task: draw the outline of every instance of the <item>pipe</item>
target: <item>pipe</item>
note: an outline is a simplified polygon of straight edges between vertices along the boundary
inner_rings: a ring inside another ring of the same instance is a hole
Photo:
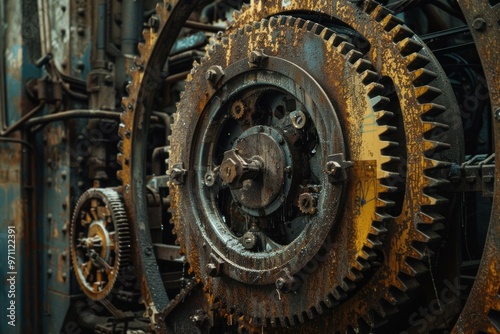
[[[39,111],[42,110],[45,105],[45,101],[41,101],[41,103],[34,108],[23,116],[20,119],[3,131],[0,131],[0,137],[2,137],[6,136],[17,129],[30,118]]]
[[[61,112],[57,113],[33,118],[26,122],[26,127],[31,127],[35,125],[42,124],[63,120],[75,118],[103,118],[120,120],[120,113],[107,111],[97,110],[71,110],[69,111]]]

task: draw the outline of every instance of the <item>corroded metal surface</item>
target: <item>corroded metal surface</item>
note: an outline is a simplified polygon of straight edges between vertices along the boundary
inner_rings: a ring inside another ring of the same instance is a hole
[[[500,182],[500,161],[496,158],[495,185],[490,222],[488,233],[479,270],[470,295],[454,329],[453,333],[469,333],[481,331],[491,333],[500,331],[500,299],[499,294],[500,286],[500,202],[499,186]],[[489,91],[492,114],[491,113],[494,135],[496,156],[500,155],[500,127],[499,119],[500,103],[500,60],[496,52],[500,47],[500,36],[498,29],[500,14],[500,5],[491,6],[491,1],[468,1],[460,0],[460,5],[469,25],[478,29],[471,29],[484,69]]]

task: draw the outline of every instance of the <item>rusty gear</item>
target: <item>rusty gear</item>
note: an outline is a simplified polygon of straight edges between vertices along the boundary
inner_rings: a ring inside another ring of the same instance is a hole
[[[383,210],[393,202],[378,197],[378,193],[393,189],[385,184],[394,173],[381,167],[386,163],[397,161],[396,157],[384,154],[383,149],[396,144],[381,138],[396,129],[384,123],[391,115],[382,108],[388,100],[380,96],[382,88],[371,65],[355,47],[333,31],[310,21],[283,16],[240,28],[211,47],[207,55],[193,70],[180,101],[172,130],[170,160],[172,164],[182,163],[189,172],[184,185],[170,184],[171,210],[180,245],[197,277],[226,310],[239,314],[255,325],[270,324],[285,326],[301,322],[346,299],[362,279],[371,276],[371,262],[378,258],[374,250],[380,246],[388,217]],[[328,161],[347,155],[354,165],[346,182],[336,182],[323,170]],[[238,122],[228,118],[232,107],[218,102],[244,98],[248,111],[244,121]],[[295,43],[320,49],[325,67],[306,62],[306,56],[296,51]],[[207,171],[220,165],[221,183],[208,189],[198,187]],[[260,161],[261,176],[246,177],[238,166],[249,163],[251,157]],[[204,80],[204,73],[213,66],[222,66],[225,75],[215,86]],[[248,233],[245,221],[251,225],[249,230],[257,241],[247,248],[237,240]],[[296,126],[292,119],[299,109],[305,126]],[[238,178],[244,179],[236,190],[224,185]],[[206,271],[209,266],[220,268],[216,276]],[[364,185],[362,197],[356,195],[358,182]],[[306,208],[302,201],[308,194],[312,207]],[[293,293],[280,294],[276,286],[284,287]],[[345,258],[345,265],[338,266],[333,258]],[[324,285],[324,278],[332,272],[338,273]],[[310,266],[318,266],[317,272],[308,272]],[[338,207],[341,202],[345,208],[340,215]],[[305,189],[295,188],[291,184],[302,184]],[[279,234],[284,229],[290,233]]]
[[[102,300],[110,293],[119,274],[121,268],[126,267],[129,262],[130,254],[130,236],[125,211],[119,195],[116,191],[109,189],[89,189],[81,196],[76,206],[71,224],[70,237],[70,244],[72,263],[78,283],[83,292],[90,298],[94,300]]]

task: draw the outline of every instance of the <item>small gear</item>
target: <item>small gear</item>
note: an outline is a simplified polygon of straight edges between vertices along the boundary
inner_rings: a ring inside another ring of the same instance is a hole
[[[245,108],[245,104],[240,100],[236,100],[231,107],[231,113],[234,119],[238,120],[242,118],[244,116],[246,107]]]
[[[72,264],[80,287],[87,296],[94,300],[102,300],[109,295],[118,276],[121,268],[126,267],[129,262],[130,254],[130,237],[128,223],[123,205],[119,195],[116,191],[109,189],[89,189],[81,196],[76,206],[71,224],[70,241]]]

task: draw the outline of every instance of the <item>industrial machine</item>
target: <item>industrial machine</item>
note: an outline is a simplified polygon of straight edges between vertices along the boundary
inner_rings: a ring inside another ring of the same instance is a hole
[[[500,331],[500,176],[495,157],[500,138],[500,1],[492,0],[242,0],[7,0],[0,2],[0,204],[1,276],[2,333],[495,333]]]

